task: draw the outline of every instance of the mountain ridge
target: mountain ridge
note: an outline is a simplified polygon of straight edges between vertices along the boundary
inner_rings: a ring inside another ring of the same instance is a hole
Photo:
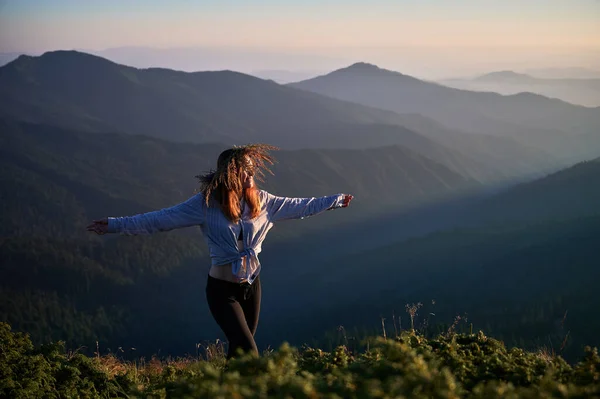
[[[479,80],[483,81],[488,80],[494,80],[498,79],[507,80],[523,80],[523,79],[527,80],[536,79],[529,75],[515,72],[511,70],[506,70],[502,71],[497,71],[484,74],[477,77],[472,80]]]
[[[443,89],[448,89],[455,93],[465,93],[480,94],[480,93],[465,89],[448,87],[434,81],[427,81],[393,70],[379,67],[378,65],[362,61],[358,61],[346,67],[343,67],[325,74],[299,82],[288,83],[287,86],[298,87],[312,81],[321,80],[326,77],[332,77],[343,74],[350,74],[360,72],[369,72],[370,76],[377,77],[386,77],[393,76],[402,78],[406,81],[420,85],[427,86],[431,89],[437,87]],[[524,93],[528,95],[533,95],[548,104],[552,103],[557,104],[564,104],[568,106],[594,109],[599,107],[586,107],[572,104],[562,100],[545,96],[537,93]],[[518,96],[523,93],[518,93],[509,95],[505,95],[498,93],[485,93],[485,97],[480,98],[510,98]],[[525,74],[521,74],[511,71],[501,71],[497,72],[492,72],[479,77],[492,76],[499,74],[509,73],[514,76],[530,76]]]
[[[509,181],[521,175],[545,170],[553,162],[544,160],[537,150],[524,148],[517,143],[507,142],[506,147],[513,147],[513,151],[495,164],[488,165],[486,156],[477,153],[494,144],[486,144],[469,152],[448,148],[448,142],[469,142],[469,136],[446,132],[454,138],[442,144],[433,136],[419,131],[419,123],[411,123],[411,129],[404,127],[408,118],[393,112],[337,100],[232,71],[190,72],[174,71],[163,68],[138,69],[121,65],[94,55],[73,51],[46,52],[40,57],[24,56],[0,69],[0,116],[36,123],[48,124],[81,131],[102,132],[110,131],[146,135],[182,142],[221,142],[229,145],[261,141],[290,149],[313,148],[366,148],[394,144],[404,145],[437,161],[451,165],[461,174],[467,173],[482,181]],[[520,159],[530,158],[536,160],[520,170],[513,167],[514,153],[521,152]],[[443,127],[436,127],[436,131],[444,131]]]
[[[579,78],[537,77],[512,71],[496,71],[472,78],[438,80],[437,83],[454,88],[482,92],[496,92],[503,95],[513,95],[523,92],[535,93],[547,97],[557,99],[576,105],[585,106],[589,108],[600,108],[600,78]]]
[[[558,99],[553,99],[532,93],[521,93],[505,96],[497,93],[468,91],[444,86],[433,82],[427,82],[414,78],[407,78],[392,71],[370,68],[370,74],[353,73],[351,69],[342,69],[311,79],[287,85],[289,86],[348,101],[401,113],[414,113],[423,115],[439,122],[445,126],[467,132],[513,138],[522,143],[565,159],[566,163],[572,163],[587,158],[590,154],[587,149],[594,151],[600,148],[600,107],[592,108],[574,105]],[[557,143],[562,141],[563,151],[557,151]]]

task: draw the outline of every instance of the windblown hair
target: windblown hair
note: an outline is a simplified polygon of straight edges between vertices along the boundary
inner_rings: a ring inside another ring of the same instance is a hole
[[[217,169],[195,177],[200,181],[200,191],[204,196],[207,206],[212,198],[216,201],[227,218],[234,222],[238,222],[241,216],[240,202],[243,197],[251,209],[251,218],[255,218],[260,213],[261,205],[256,185],[251,188],[243,188],[242,174],[244,170],[253,176],[255,180],[264,181],[265,172],[273,173],[268,167],[276,162],[269,152],[279,148],[266,144],[251,144],[242,146],[235,146],[222,152],[218,157]]]

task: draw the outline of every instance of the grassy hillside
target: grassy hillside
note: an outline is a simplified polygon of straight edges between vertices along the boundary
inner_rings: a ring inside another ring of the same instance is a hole
[[[242,356],[225,365],[221,353],[208,352],[208,361],[192,356],[181,359],[153,359],[147,362],[134,363],[119,361],[118,353],[90,358],[73,352],[66,352],[60,342],[35,348],[24,334],[11,332],[7,324],[1,323],[0,331],[0,395],[13,398],[45,396],[68,397],[83,397],[232,398],[319,398],[323,397],[364,398],[410,397],[415,398],[478,398],[597,397],[600,393],[600,359],[596,349],[590,349],[572,366],[559,357],[546,351],[528,352],[518,348],[507,350],[503,343],[482,334],[458,334],[450,332],[432,339],[427,339],[409,330],[389,338],[371,337],[365,350],[357,350],[342,344],[330,353],[313,347],[296,348],[284,345],[259,357]]]

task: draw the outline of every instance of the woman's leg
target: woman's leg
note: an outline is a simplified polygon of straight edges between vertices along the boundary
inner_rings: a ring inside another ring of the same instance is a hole
[[[250,331],[253,336],[255,335],[257,328],[259,319],[261,300],[262,291],[261,286],[260,277],[257,277],[253,283],[249,288],[247,294],[245,294],[243,299],[240,303],[243,310],[246,321]]]
[[[206,291],[207,300],[209,308],[215,320],[226,336],[229,343],[229,346],[227,358],[229,359],[237,354],[237,350],[240,348],[245,352],[252,352],[258,355],[258,350],[251,331],[248,325],[243,309],[238,300],[239,294],[242,293],[241,287],[237,284],[224,281],[208,276]],[[244,300],[241,296],[239,300]]]

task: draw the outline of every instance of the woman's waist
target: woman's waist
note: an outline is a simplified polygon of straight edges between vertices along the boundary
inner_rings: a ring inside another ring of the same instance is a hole
[[[230,262],[229,264],[219,265],[212,265],[209,271],[209,276],[217,279],[226,281],[234,283],[242,283],[248,280],[244,279],[241,279],[232,273],[232,265]]]
[[[233,267],[232,263],[220,265],[212,265],[209,270],[209,276],[222,280],[238,283],[248,282],[249,279],[255,279],[258,275],[260,267],[259,265],[252,262],[242,262],[240,269],[236,275],[233,271]]]

